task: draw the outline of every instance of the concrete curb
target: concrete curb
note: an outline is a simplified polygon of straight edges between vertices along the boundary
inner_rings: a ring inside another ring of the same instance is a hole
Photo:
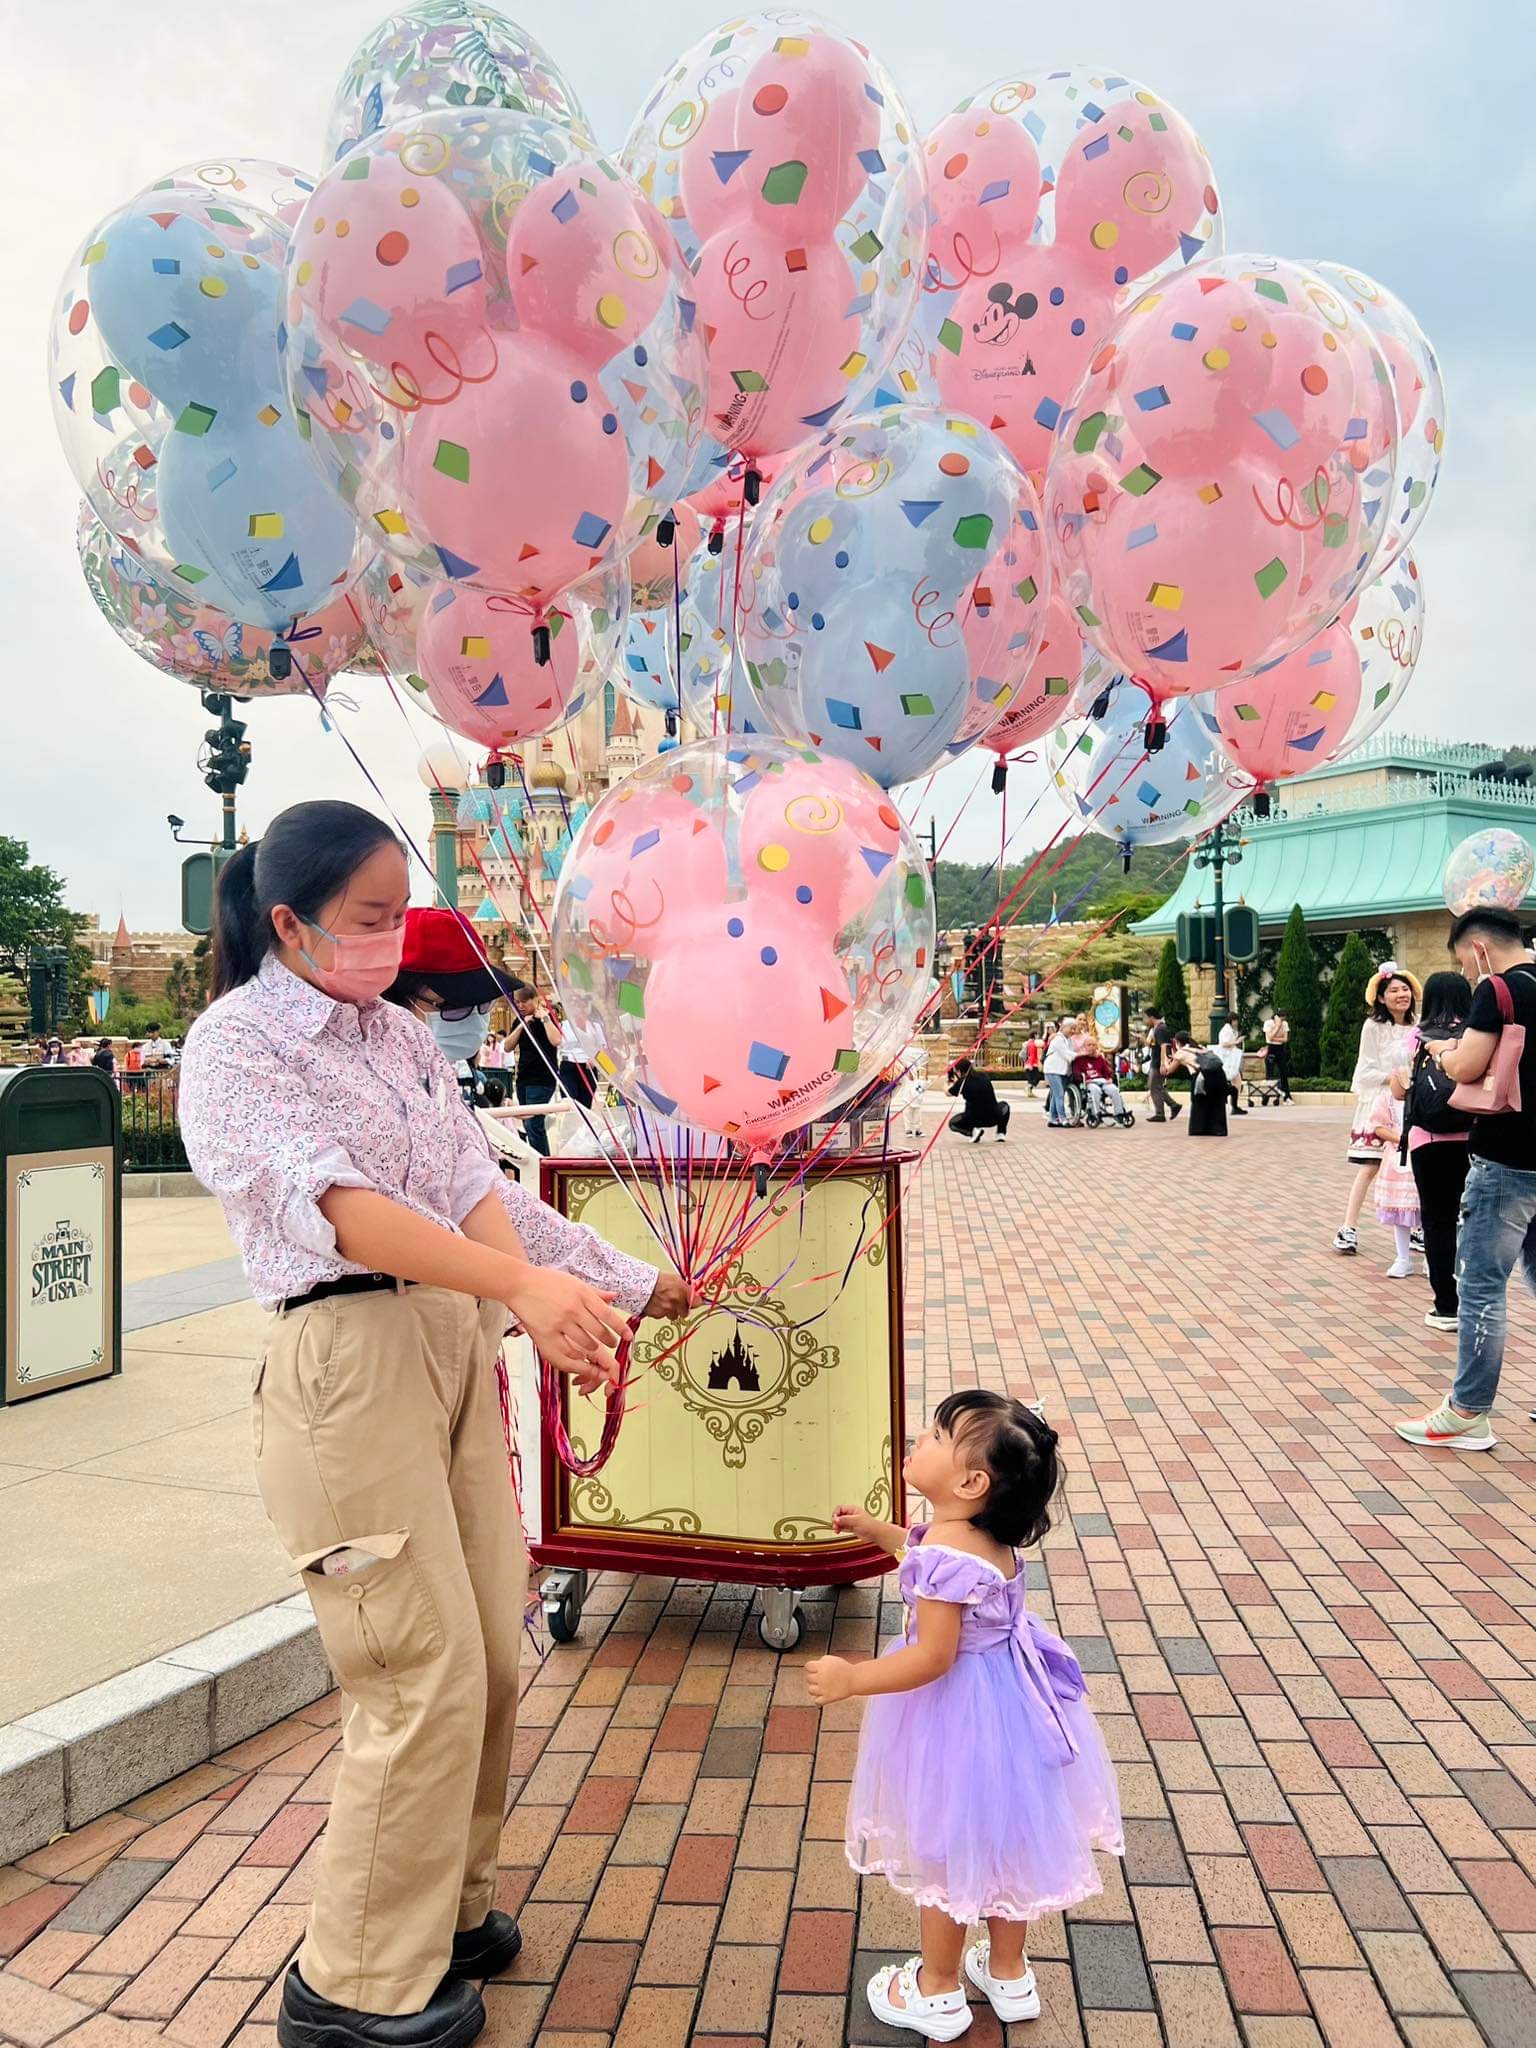
[[[137,1173],[125,1172],[122,1178],[123,1199],[165,1197],[180,1197],[204,1195],[207,1191],[191,1171],[158,1172]]]
[[[0,1864],[9,1863],[257,1733],[331,1690],[334,1682],[306,1596],[300,1594],[255,1611],[213,1632],[0,1728]]]

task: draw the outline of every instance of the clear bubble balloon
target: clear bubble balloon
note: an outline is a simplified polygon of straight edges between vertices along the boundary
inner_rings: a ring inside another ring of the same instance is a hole
[[[1375,734],[1395,712],[1413,678],[1423,644],[1425,592],[1415,556],[1407,550],[1384,573],[1376,577],[1344,611],[1340,622],[1347,630],[1360,678],[1357,711],[1339,752],[1349,754]]]
[[[417,0],[417,4],[391,13],[364,37],[352,54],[333,97],[326,133],[325,163],[336,162],[374,135],[420,113],[494,107],[532,114],[590,138],[589,124],[573,89],[551,57],[529,32],[496,10],[472,0]]]
[[[570,1020],[598,1046],[597,1066],[631,1102],[653,1115],[680,1118],[757,1153],[859,1092],[912,1034],[930,978],[934,938],[933,898],[921,850],[888,798],[844,763],[770,741],[699,740],[643,765],[595,806],[565,859],[554,914],[554,950],[560,999]]]
[[[493,753],[558,729],[591,702],[618,660],[628,617],[627,579],[621,568],[569,587],[546,612],[550,659],[541,665],[536,659],[527,601],[420,573],[381,554],[362,579],[360,599],[368,629],[392,680],[420,696],[444,726]]]
[[[1116,841],[1124,851],[1195,837],[1246,800],[1254,785],[1227,757],[1209,717],[1211,699],[1183,699],[1167,707],[1165,744],[1155,753],[1147,750],[1146,737],[1156,700],[1140,683],[1124,679],[1113,685],[1104,714],[1055,731],[1046,743],[1056,788],[1074,815],[1087,827]]]
[[[1005,714],[982,737],[982,744],[1003,760],[1054,730],[1068,718],[1084,716],[1118,678],[1117,672],[1082,636],[1076,620],[1058,593],[1053,592],[1046,612],[1044,632],[1034,659]]]
[[[1131,78],[1075,68],[999,80],[967,98],[928,135],[929,241],[915,333],[922,347],[916,375],[898,361],[897,382],[910,392],[920,381],[941,401],[988,423],[1028,472],[1044,472],[1054,431],[1097,345],[1136,292],[1166,271],[1221,251],[1219,202],[1212,168],[1194,132],[1177,110]]]
[[[1438,480],[1445,442],[1447,401],[1439,362],[1433,346],[1406,305],[1390,291],[1362,273],[1341,265],[1321,261],[1314,266],[1371,329],[1388,365],[1398,417],[1398,455],[1384,537],[1372,568],[1379,575],[1403,553],[1427,516]]]
[[[1294,651],[1337,616],[1366,581],[1386,525],[1397,433],[1396,413],[1386,362],[1368,326],[1316,271],[1274,259],[1240,255],[1197,263],[1140,296],[1097,349],[1071,409],[1058,424],[1047,486],[1047,511],[1058,578],[1088,637],[1110,661],[1163,697],[1222,687]]]
[[[744,661],[734,654],[735,575],[740,517],[726,525],[718,552],[702,542],[685,566],[680,607],[680,709],[699,734],[752,733],[767,735],[770,731]]]
[[[623,654],[611,677],[618,689],[637,704],[675,718],[680,706],[677,682],[677,624],[672,611],[630,609]]]
[[[1520,908],[1529,892],[1536,869],[1536,854],[1523,837],[1505,828],[1484,828],[1470,835],[1452,851],[1444,871],[1443,890],[1446,906],[1457,916],[1475,907]]]
[[[280,352],[282,274],[293,222],[311,182],[288,166],[236,159],[178,169],[108,215],[89,232],[69,264],[55,304],[49,347],[54,416],[69,464],[97,518],[164,582],[193,604],[210,604],[246,625],[279,630],[297,615],[318,610],[347,588],[377,544],[365,544],[303,447],[302,424],[284,389]]]
[[[765,718],[781,736],[842,758],[890,789],[965,751],[1008,709],[1035,656],[1049,597],[1049,571],[1034,490],[995,435],[956,415],[912,406],[858,417],[796,455],[757,511],[743,565],[739,606],[741,651]]]
[[[317,613],[294,618],[282,633],[236,621],[216,607],[186,595],[175,583],[161,580],[136,554],[101,524],[88,504],[82,504],[77,524],[77,547],[82,576],[97,607],[124,645],[155,668],[194,687],[249,700],[322,691],[332,677],[345,670],[358,671],[372,665],[371,649],[351,593],[334,599]]]
[[[912,318],[922,265],[925,171],[913,124],[894,82],[867,48],[812,15],[779,9],[739,17],[686,50],[650,93],[623,147],[623,164],[664,213],[693,272],[702,321],[711,335],[708,432],[723,450],[756,458],[791,447],[857,407],[878,380]]]
[[[320,184],[301,217],[288,266],[288,371],[293,402],[303,407],[324,472],[373,542],[419,570],[547,605],[568,585],[616,563],[653,530],[688,477],[701,432],[705,359],[692,282],[656,209],[618,169],[565,128],[497,106],[478,111],[428,113],[362,141]]]

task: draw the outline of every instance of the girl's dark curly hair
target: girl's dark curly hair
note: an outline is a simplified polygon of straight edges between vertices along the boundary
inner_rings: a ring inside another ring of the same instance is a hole
[[[973,1469],[984,1471],[990,1480],[987,1495],[979,1511],[969,1518],[974,1526],[1011,1548],[1027,1547],[1041,1540],[1051,1525],[1050,1504],[1060,1484],[1056,1431],[1036,1412],[1013,1398],[980,1389],[968,1389],[947,1396],[935,1410],[935,1422],[958,1444]]]

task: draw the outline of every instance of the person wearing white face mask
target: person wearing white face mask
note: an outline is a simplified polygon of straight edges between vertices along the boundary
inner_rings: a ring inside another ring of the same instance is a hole
[[[495,1907],[497,1857],[517,1705],[526,1551],[509,1477],[493,1361],[511,1310],[547,1360],[590,1391],[612,1384],[629,1315],[687,1312],[684,1283],[618,1254],[505,1182],[427,1025],[384,997],[401,975],[409,888],[404,851],[384,823],[350,803],[295,805],[224,866],[218,884],[211,1006],[189,1031],[180,1077],[180,1121],[191,1167],[221,1202],[257,1298],[275,1314],[252,1384],[257,1483],[275,1531],[307,1592],[344,1700],[342,1761],[306,1941],[285,1980],[277,2030],[285,2048],[459,2048],[486,2024],[477,1981],[509,1968],[522,1943],[515,1921]]]
[[[1521,1107],[1474,1115],[1469,1143],[1471,1162],[1462,1203],[1458,1245],[1458,1357],[1453,1390],[1435,1411],[1396,1424],[1397,1433],[1412,1444],[1484,1451],[1496,1444],[1490,1418],[1501,1378],[1506,1331],[1508,1279],[1518,1262],[1536,1289],[1536,972],[1516,913],[1499,907],[1479,907],[1462,914],[1452,926],[1448,944],[1464,974],[1476,984],[1461,1039],[1427,1039],[1427,1047],[1450,1082],[1474,1085],[1500,1069],[1495,1065],[1506,1031],[1524,1032],[1516,1069]]]

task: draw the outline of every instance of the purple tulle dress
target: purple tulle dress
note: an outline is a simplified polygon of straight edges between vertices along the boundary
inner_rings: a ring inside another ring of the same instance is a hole
[[[963,1606],[959,1654],[945,1675],[913,1691],[873,1696],[866,1704],[847,1821],[846,1852],[855,1871],[883,1875],[897,1890],[966,1924],[988,1917],[1025,1921],[1072,1906],[1102,1890],[1092,1850],[1124,1853],[1116,1777],[1085,1695],[1082,1669],[1066,1645],[1026,1611],[1023,1561],[1010,1579],[982,1558],[942,1546],[921,1547],[924,1527],[912,1529],[898,1575],[912,1636],[916,1600],[929,1599]]]

